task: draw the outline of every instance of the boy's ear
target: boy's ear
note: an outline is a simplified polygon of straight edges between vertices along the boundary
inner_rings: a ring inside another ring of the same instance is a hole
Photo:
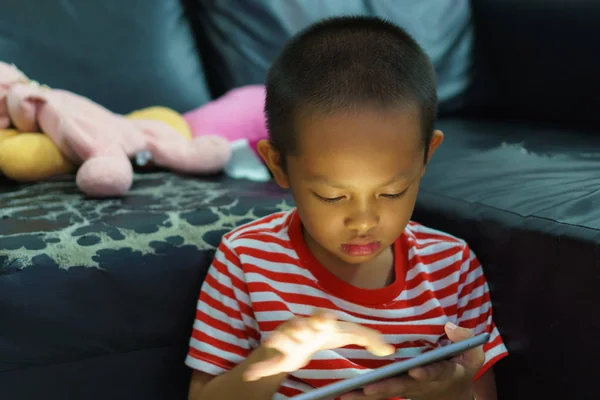
[[[289,181],[286,173],[283,167],[281,156],[279,152],[274,148],[269,140],[263,139],[258,142],[257,147],[258,152],[271,172],[274,178],[280,187],[287,189],[289,188]]]
[[[435,151],[442,142],[443,142],[444,136],[443,132],[439,130],[434,130],[433,135],[429,145],[427,162],[428,164]]]
[[[442,131],[438,130],[434,130],[433,135],[430,142],[427,155],[427,159],[425,163],[424,167],[421,172],[421,178],[425,174],[427,167],[432,156],[435,151],[443,141],[444,135]]]

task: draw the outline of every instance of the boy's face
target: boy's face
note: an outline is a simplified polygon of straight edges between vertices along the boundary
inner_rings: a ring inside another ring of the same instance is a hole
[[[425,171],[423,142],[418,109],[405,109],[395,112],[383,112],[367,111],[357,114],[347,113],[324,116],[315,115],[299,118],[296,125],[297,154],[287,156],[287,172],[282,169],[278,153],[266,142],[260,143],[259,150],[280,186],[291,189],[304,228],[307,244],[317,259],[324,263],[333,262],[355,265],[369,262],[385,251],[402,233],[411,217],[416,200],[421,177]],[[429,157],[444,138],[441,132],[436,131],[429,150]]]

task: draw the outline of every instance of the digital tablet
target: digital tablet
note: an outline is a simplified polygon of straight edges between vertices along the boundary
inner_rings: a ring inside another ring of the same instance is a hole
[[[440,361],[450,359],[463,353],[468,350],[489,342],[490,336],[487,332],[468,339],[432,350],[410,359],[393,363],[358,376],[333,383],[296,396],[291,398],[293,400],[329,400],[341,395],[356,390],[385,379],[401,375],[412,369],[434,363]]]

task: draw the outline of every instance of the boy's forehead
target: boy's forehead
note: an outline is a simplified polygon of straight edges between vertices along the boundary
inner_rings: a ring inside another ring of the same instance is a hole
[[[374,150],[378,149],[385,151],[400,147],[411,150],[420,151],[422,146],[422,129],[418,109],[410,108],[405,108],[400,110],[378,111],[371,110],[357,111],[348,111],[329,114],[322,114],[314,113],[298,115],[295,122],[296,138],[296,146],[299,152],[319,153],[342,150],[349,151]]]
[[[359,180],[361,176],[368,180],[384,181],[399,176],[412,177],[422,166],[423,154],[424,150],[419,118],[409,113],[391,113],[387,115],[368,113],[347,113],[309,118],[299,120],[297,136],[297,164],[306,178],[324,176],[338,181]]]

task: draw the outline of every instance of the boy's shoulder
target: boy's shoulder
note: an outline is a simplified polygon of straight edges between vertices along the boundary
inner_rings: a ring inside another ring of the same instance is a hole
[[[464,247],[468,246],[465,240],[440,230],[435,229],[411,220],[405,229],[405,233],[408,237],[413,239],[417,243],[427,244],[444,243],[449,243],[463,246]]]
[[[234,244],[240,240],[264,238],[266,235],[276,237],[283,236],[287,236],[287,229],[290,224],[293,210],[289,210],[272,213],[241,225],[235,228],[223,236],[223,239],[229,243]]]
[[[441,261],[443,265],[458,263],[462,269],[466,262],[477,258],[465,240],[440,230],[434,229],[411,220],[403,232],[408,240],[408,254],[409,258],[415,257],[422,264],[426,266],[436,264]]]

